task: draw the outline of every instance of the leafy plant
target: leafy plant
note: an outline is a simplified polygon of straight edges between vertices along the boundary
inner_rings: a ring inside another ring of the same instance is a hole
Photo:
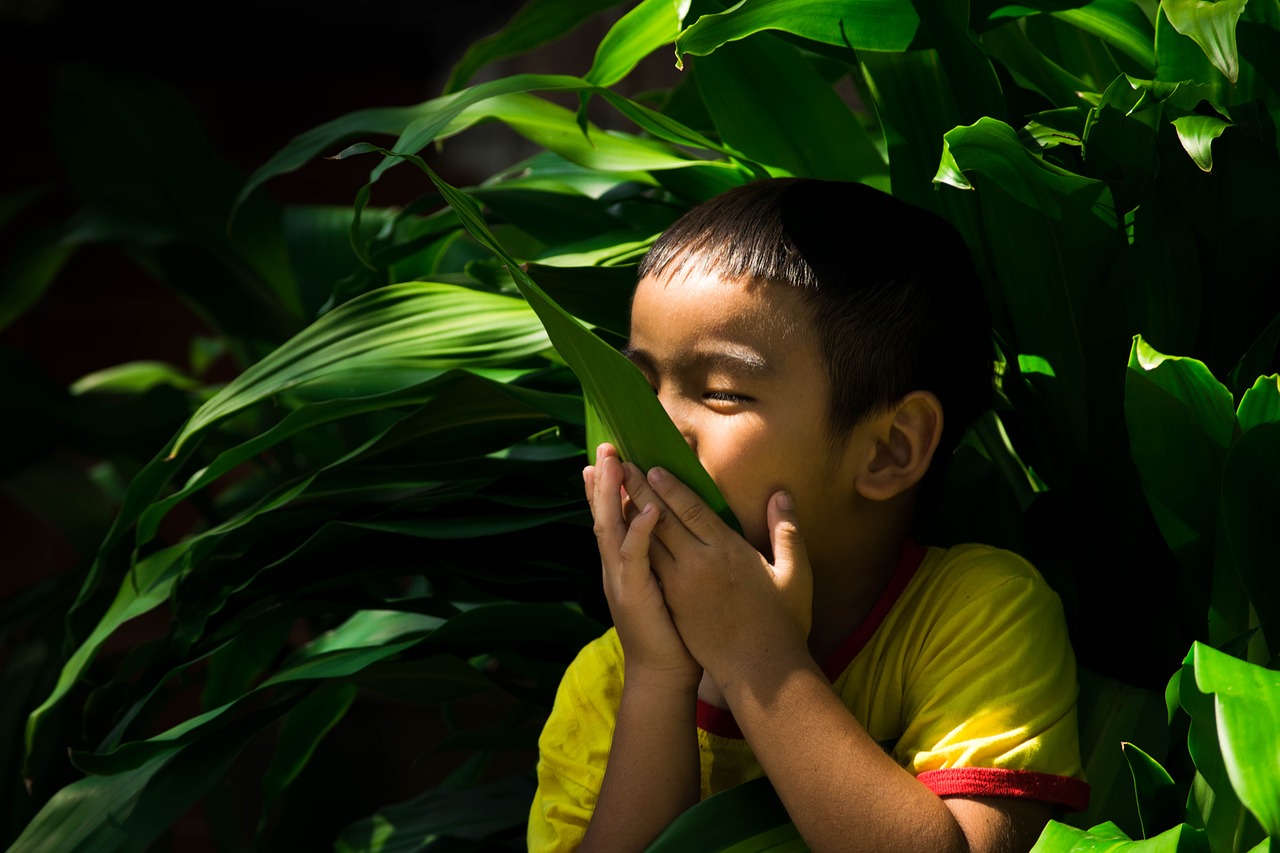
[[[439,787],[376,804],[331,833],[343,851],[470,842],[519,849],[533,743],[564,665],[607,624],[578,476],[588,448],[607,434],[636,459],[680,466],[692,482],[701,471],[617,346],[625,337],[634,265],[652,239],[690,205],[757,176],[793,174],[867,182],[946,216],[964,233],[987,287],[1002,370],[1002,402],[961,443],[938,512],[920,522],[919,537],[942,544],[976,538],[1019,551],[1036,563],[1063,597],[1081,670],[1081,741],[1094,796],[1088,811],[1049,824],[1036,850],[1266,850],[1277,829],[1276,582],[1267,534],[1280,506],[1280,262],[1279,11],[1274,4],[1175,0],[943,4],[925,1],[636,2],[606,34],[586,75],[517,75],[469,85],[483,64],[559,38],[581,19],[618,3],[532,0],[503,31],[472,47],[440,96],[417,105],[351,112],[293,139],[232,193],[164,168],[169,146],[124,147],[139,176],[86,193],[86,211],[62,233],[35,241],[11,267],[20,285],[0,319],[30,305],[85,234],[151,257],[168,282],[206,308],[244,370],[220,388],[177,366],[135,365],[80,383],[81,396],[177,389],[182,415],[165,421],[173,438],[120,474],[129,487],[66,622],[66,655],[26,708],[25,769],[35,799],[12,850],[145,847],[199,800],[215,815],[249,805],[255,843],[302,831],[292,803],[345,717],[390,701],[445,709],[448,748],[467,756]],[[674,823],[655,847],[797,843],[760,784],[710,799]],[[450,187],[420,155],[431,145],[459,145],[479,122],[500,122],[542,150],[474,187]],[[367,159],[370,177],[347,211],[269,205],[259,188],[321,156]],[[672,88],[626,98],[617,87],[647,55],[673,49],[684,73]],[[103,644],[149,612],[168,623],[154,638],[90,679]],[[218,786],[243,753],[268,755],[259,795],[236,801]],[[373,204],[392,168],[402,186],[421,176],[422,198],[394,209]],[[504,710],[492,726],[471,727],[448,710],[473,701]],[[726,813],[748,813],[765,822],[709,841]],[[592,118],[602,108],[629,129],[604,129]],[[515,749],[525,763],[500,774],[501,756]],[[73,775],[51,761],[70,747]],[[907,236],[889,251],[924,251]]]

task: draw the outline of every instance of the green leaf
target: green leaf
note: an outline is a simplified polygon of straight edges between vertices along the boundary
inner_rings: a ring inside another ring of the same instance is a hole
[[[66,240],[61,233],[47,233],[30,237],[14,248],[0,269],[0,279],[5,283],[0,292],[0,331],[9,326],[39,300],[64,266],[76,247],[74,242]]]
[[[70,385],[71,393],[76,395],[91,393],[141,394],[159,385],[170,385],[181,390],[192,390],[200,386],[200,382],[167,363],[155,361],[135,361],[99,370],[84,376]]]
[[[908,3],[891,0],[860,0],[855,4],[834,0],[756,0],[756,2],[740,2],[724,12],[702,16],[682,31],[676,41],[677,58],[688,54],[702,56],[712,53],[722,45],[767,30],[777,30],[827,45],[860,50],[900,51],[915,47],[920,24],[916,11]]]
[[[761,777],[713,795],[690,808],[674,820],[647,849],[645,853],[675,853],[694,850],[710,853],[743,853],[804,851],[808,850],[767,778]]]
[[[433,843],[449,839],[460,839],[478,842],[526,823],[535,785],[529,777],[510,776],[485,785],[472,788],[439,788],[427,791],[408,801],[383,808],[370,817],[355,822],[344,829],[335,843],[335,853],[382,853],[435,849],[441,845]]]
[[[701,57],[692,66],[701,96],[723,142],[779,174],[852,181],[886,173],[888,168],[856,115],[847,106],[824,77],[794,47],[779,40],[761,36],[721,46],[714,54]]]
[[[441,179],[420,157],[383,151],[384,155],[405,158],[424,171],[459,215],[468,231],[506,265],[526,299],[537,313],[555,347],[576,374],[586,395],[623,459],[630,460],[645,469],[662,465],[691,488],[732,526],[737,526],[723,497],[656,398],[642,374],[629,360],[586,328],[546,296],[515,260],[502,248],[485,223],[474,201]]]
[[[1024,146],[1011,126],[985,117],[972,126],[955,128],[947,133],[935,183],[975,191],[976,210],[963,210],[963,218],[951,219],[965,235],[980,268],[989,271],[998,320],[1002,311],[1013,326],[1008,336],[1015,351],[1033,352],[1053,365],[1055,379],[1043,385],[1044,396],[1061,433],[1077,454],[1090,447],[1088,356],[1097,326],[1090,322],[1089,309],[1102,294],[1101,283],[1119,243],[1113,198],[1105,183],[1086,178],[1054,165]]]
[[[626,77],[642,59],[663,45],[673,43],[680,30],[683,17],[687,14],[690,0],[642,0],[613,25],[598,45],[591,69],[584,76],[584,81],[601,86],[612,86]]]
[[[344,716],[359,692],[353,684],[321,685],[285,715],[271,760],[262,781],[263,790],[259,833],[265,828],[269,811],[287,788],[306,767],[322,739]]]
[[[1176,118],[1172,121],[1183,147],[1203,172],[1211,172],[1213,164],[1211,145],[1232,123],[1220,118],[1212,116],[1189,115]]]
[[[213,783],[224,777],[247,742],[292,706],[290,698],[250,714],[212,736],[184,746],[165,748],[154,753],[142,764],[118,774],[83,778],[59,790],[39,811],[8,850],[12,853],[42,853],[53,850],[80,853],[146,849],[154,839],[187,811]]]
[[[1191,718],[1187,739],[1187,747],[1196,769],[1188,805],[1188,819],[1203,826],[1212,850],[1235,850],[1240,836],[1250,819],[1231,784],[1220,744],[1219,722],[1214,698],[1198,689],[1194,664],[1199,643],[1195,643],[1187,654],[1176,680],[1177,702]]]
[[[1258,377],[1253,386],[1244,392],[1237,413],[1237,418],[1242,432],[1246,432],[1252,428],[1263,424],[1280,422],[1280,374]]]
[[[453,68],[443,90],[446,95],[458,91],[483,67],[495,61],[520,54],[569,34],[599,12],[620,4],[622,0],[530,0],[520,6],[519,10],[500,31],[472,43]]]
[[[1155,70],[1154,28],[1140,6],[1130,0],[1092,0],[1073,8],[1056,8],[1058,3],[1044,3],[1051,15],[1099,38],[1118,49],[1137,62],[1143,71],[1149,73]],[[1041,6],[1036,1],[1028,5]]]
[[[1181,810],[1174,781],[1163,767],[1150,756],[1132,743],[1123,743],[1122,748],[1130,769],[1144,839],[1153,837],[1159,828],[1177,823]]]
[[[1152,838],[1136,841],[1131,840],[1112,823],[1104,823],[1087,830],[1065,825],[1056,821],[1050,821],[1030,853],[1209,853],[1210,849],[1202,830],[1181,824]]]
[[[1280,754],[1280,674],[1229,656],[1197,642],[1188,657],[1194,668],[1196,689],[1213,696],[1218,723],[1218,737],[1222,760],[1236,794],[1272,838],[1280,836],[1280,775],[1277,771],[1277,758]]]
[[[1163,0],[1159,7],[1177,31],[1195,41],[1215,67],[1232,83],[1236,83],[1239,75],[1239,61],[1236,39],[1236,25],[1244,10],[1248,0],[1215,0],[1211,3],[1204,0]]]
[[[1280,576],[1275,570],[1274,522],[1280,515],[1280,420],[1254,424],[1232,446],[1223,466],[1220,512],[1232,560],[1273,655],[1280,646]],[[1275,398],[1276,380],[1271,378],[1271,415],[1280,419],[1280,402]]]
[[[1078,707],[1082,764],[1090,786],[1090,802],[1085,812],[1072,816],[1073,825],[1088,826],[1106,819],[1127,828],[1134,834],[1140,833],[1143,825],[1134,796],[1134,786],[1125,744],[1140,743],[1148,754],[1165,755],[1168,747],[1168,711],[1159,693],[1105,676],[1082,665],[1078,670],[1080,689]]]
[[[1139,336],[1135,336],[1125,380],[1125,417],[1129,432],[1131,453],[1148,501],[1164,539],[1176,556],[1188,567],[1204,567],[1211,558],[1222,469],[1236,426],[1232,394],[1216,380],[1202,362],[1189,358],[1164,356]]]
[[[230,382],[194,413],[175,439],[173,454],[192,438],[219,421],[259,401],[321,380],[342,382],[348,396],[363,396],[407,386],[426,379],[424,372],[463,366],[491,366],[541,352],[549,344],[537,318],[521,300],[440,283],[412,282],[377,289],[331,311]]]

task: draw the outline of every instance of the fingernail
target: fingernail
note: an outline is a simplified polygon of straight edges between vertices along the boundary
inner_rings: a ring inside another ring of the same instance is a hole
[[[662,480],[666,475],[665,470],[659,467],[655,467],[650,469],[647,476],[649,481],[656,484]]]
[[[779,509],[783,511],[790,511],[794,510],[793,500],[790,494],[786,491],[777,492],[777,504]]]

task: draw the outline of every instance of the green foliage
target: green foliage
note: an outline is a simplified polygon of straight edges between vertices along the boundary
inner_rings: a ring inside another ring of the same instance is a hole
[[[224,838],[228,850],[287,835],[300,819],[291,800],[323,769],[334,732],[378,702],[442,712],[450,732],[429,760],[450,770],[448,757],[464,756],[440,787],[408,792],[371,813],[338,816],[335,849],[521,849],[534,742],[566,662],[606,625],[580,471],[603,436],[630,458],[673,466],[713,502],[719,497],[636,370],[620,354],[635,264],[653,239],[685,209],[715,193],[766,174],[862,180],[947,216],[962,231],[986,286],[1002,366],[1000,405],[970,431],[920,537],[946,545],[963,538],[1015,548],[1040,566],[1064,602],[1080,667],[1083,757],[1094,801],[1046,829],[1035,850],[1265,850],[1280,829],[1280,590],[1270,532],[1280,514],[1280,11],[1263,3],[821,1],[634,3],[601,43],[584,75],[521,75],[469,84],[486,63],[565,37],[585,17],[620,3],[531,1],[500,33],[473,45],[440,96],[412,106],[359,110],[318,126],[287,143],[247,179],[227,173],[185,110],[166,93],[82,74],[63,80],[59,115],[65,153],[83,209],[62,226],[27,235],[0,300],[0,327],[36,303],[69,258],[87,243],[111,245],[152,272],[208,318],[239,374],[224,385],[206,380],[208,345],[193,346],[192,364],[106,364],[65,390],[35,389],[29,396],[110,447],[97,482],[119,485],[113,520],[63,624],[31,645],[1,685],[22,699],[25,718],[26,809],[6,813],[13,850],[138,849],[161,837],[194,802],[220,807],[219,785],[247,747],[269,756],[244,838]],[[675,821],[654,849],[791,849],[800,842],[765,784],[724,793]],[[497,122],[534,143],[539,154],[496,172],[478,187],[451,187],[422,158],[433,144],[462,145],[478,123]],[[263,185],[324,156],[370,163],[367,183],[347,208],[275,205]],[[615,90],[646,56],[667,55],[685,71],[671,89],[629,98]],[[411,204],[381,208],[375,201],[388,170],[421,169],[427,191]],[[129,400],[151,431],[112,432],[96,407],[108,395]],[[153,639],[107,662],[101,653],[124,627],[162,618]],[[89,168],[85,121],[101,128],[113,169]],[[0,199],[0,228],[15,229],[35,196]],[[504,709],[490,726],[468,721],[458,710],[477,702]],[[588,107],[605,108],[626,130],[588,121]],[[860,251],[929,251],[904,240]],[[500,758],[526,759],[516,772],[496,771]],[[14,744],[25,721],[3,715]],[[364,756],[380,768],[406,756]],[[16,747],[0,751],[16,778]],[[577,112],[551,98],[575,95]]]

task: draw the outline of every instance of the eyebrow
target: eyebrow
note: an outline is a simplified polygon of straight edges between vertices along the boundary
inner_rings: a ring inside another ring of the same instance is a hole
[[[748,348],[729,346],[722,349],[695,351],[681,354],[675,361],[674,366],[678,372],[698,368],[719,369],[738,374],[762,377],[774,376],[775,371],[771,364],[758,353]],[[635,364],[643,371],[652,374],[657,373],[655,359],[647,351],[628,345],[621,350],[622,354]]]

